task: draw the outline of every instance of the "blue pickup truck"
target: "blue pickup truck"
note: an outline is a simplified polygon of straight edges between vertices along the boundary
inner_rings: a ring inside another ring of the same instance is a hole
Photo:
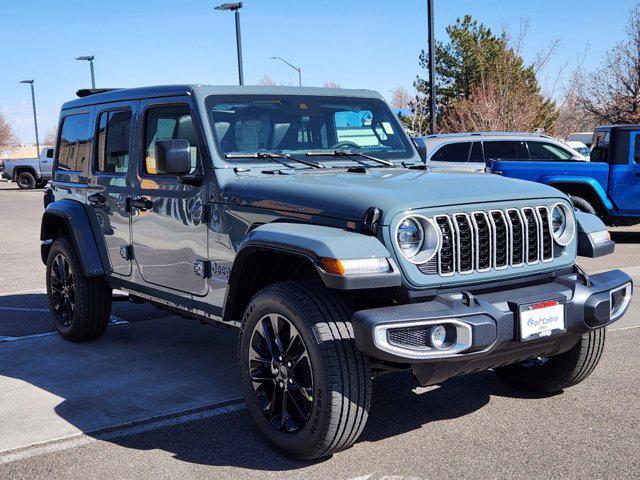
[[[628,225],[640,223],[640,125],[599,126],[594,133],[590,162],[543,160],[487,159],[488,166],[492,172],[505,176],[548,184],[570,195],[576,209],[589,213],[595,213],[610,225]]]

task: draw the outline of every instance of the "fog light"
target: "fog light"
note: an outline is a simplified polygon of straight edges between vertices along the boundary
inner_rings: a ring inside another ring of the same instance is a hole
[[[441,350],[447,348],[446,342],[447,332],[446,328],[442,325],[436,325],[431,329],[430,338],[431,345],[436,349]]]

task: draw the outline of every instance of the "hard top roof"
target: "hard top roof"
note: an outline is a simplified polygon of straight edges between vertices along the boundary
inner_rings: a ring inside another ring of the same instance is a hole
[[[186,94],[196,94],[204,96],[213,95],[297,95],[324,96],[339,96],[382,99],[381,95],[373,90],[284,86],[218,86],[185,84],[183,85],[176,85],[154,86],[117,89],[85,96],[64,103],[62,108],[67,109],[98,104],[145,98],[172,96]]]

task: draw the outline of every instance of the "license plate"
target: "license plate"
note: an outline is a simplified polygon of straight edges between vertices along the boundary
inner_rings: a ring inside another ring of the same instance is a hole
[[[565,305],[563,301],[559,300],[548,300],[529,304],[521,305],[519,309],[520,335],[522,341],[528,341],[561,333],[566,331],[565,318]]]

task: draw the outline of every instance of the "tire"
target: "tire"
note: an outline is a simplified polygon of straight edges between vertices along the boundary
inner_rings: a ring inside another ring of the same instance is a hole
[[[581,197],[571,195],[570,197],[574,205],[575,209],[582,212],[596,215],[597,214],[596,210],[590,202]]]
[[[41,180],[36,183],[36,188],[41,189],[45,187],[47,185],[48,181],[46,180]]]
[[[319,285],[296,282],[283,282],[266,287],[254,296],[247,308],[243,320],[238,353],[243,391],[248,410],[260,431],[274,447],[289,456],[300,459],[312,459],[327,456],[351,446],[361,434],[367,420],[371,401],[371,374],[368,360],[357,349],[354,341],[350,309],[340,298]],[[266,331],[274,331],[272,318],[280,332],[280,349],[286,352],[279,367],[275,355],[270,355],[265,348]],[[299,342],[292,340],[294,329],[290,328],[287,336],[287,322],[294,327],[302,341],[302,347],[306,349],[308,365],[291,353]],[[275,405],[275,411],[286,404],[288,414],[270,418],[269,405]],[[266,378],[256,390],[251,375]],[[291,367],[289,380],[281,375],[281,368]],[[250,360],[250,352],[257,358],[257,351],[266,352],[259,361]],[[297,387],[306,383],[311,386],[310,392]],[[286,361],[290,358],[294,358],[294,365]],[[278,376],[282,380],[286,388],[279,384]]]
[[[16,181],[20,189],[34,189],[36,186],[36,180],[33,174],[27,171],[23,171],[18,174],[16,178]]]
[[[106,281],[101,277],[89,277],[84,275],[74,247],[69,237],[60,237],[54,241],[49,253],[47,261],[46,275],[47,295],[54,325],[60,334],[67,340],[77,342],[89,340],[97,338],[103,334],[108,324],[111,310],[111,290]]]
[[[499,377],[508,384],[516,388],[533,392],[547,394],[559,392],[583,381],[591,374],[599,362],[605,345],[606,332],[604,328],[583,335],[580,339],[568,352],[544,359],[538,364],[528,361],[494,369]]]

